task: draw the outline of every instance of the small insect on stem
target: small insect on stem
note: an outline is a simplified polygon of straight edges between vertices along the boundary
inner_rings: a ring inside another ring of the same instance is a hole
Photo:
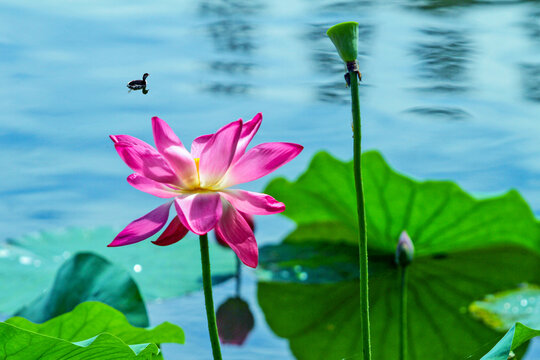
[[[347,71],[348,71],[344,76],[347,86],[348,87],[350,87],[350,73],[352,72],[357,74],[359,82],[360,81],[362,80],[362,76],[360,70],[359,72],[358,64],[356,60],[352,61],[350,61],[346,63],[347,67]]]
[[[350,87],[350,73],[346,73],[344,76],[346,83],[347,87]],[[362,81],[362,76],[360,72],[358,71],[356,71],[356,73],[358,77],[359,81]]]

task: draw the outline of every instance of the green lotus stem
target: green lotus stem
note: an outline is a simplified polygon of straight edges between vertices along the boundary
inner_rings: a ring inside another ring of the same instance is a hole
[[[354,172],[356,192],[359,234],[360,270],[360,295],[361,317],[361,328],[363,340],[363,360],[371,360],[370,322],[369,319],[369,300],[368,277],[368,260],[367,237],[364,200],[362,180],[361,157],[361,123],[358,84],[359,80],[357,74],[349,71],[352,106],[353,129],[354,143]]]
[[[238,257],[235,256],[236,260],[236,266],[237,264],[236,271],[236,295],[239,299],[240,298],[241,282],[241,268],[242,264]]]
[[[400,266],[401,280],[400,291],[401,295],[400,302],[400,317],[399,340],[399,360],[406,360],[408,355],[407,348],[407,266]]]
[[[327,34],[335,46],[341,59],[346,63],[348,72],[346,76],[347,83],[350,83],[352,106],[353,132],[354,144],[353,148],[354,160],[354,173],[356,193],[359,236],[360,270],[360,293],[361,325],[363,360],[371,360],[371,352],[369,312],[368,271],[368,258],[366,225],[364,200],[361,170],[361,123],[359,93],[359,81],[360,73],[357,67],[358,39],[358,23],[354,22],[345,22],[332,26],[327,32]]]
[[[203,235],[200,235],[200,243],[201,257],[203,281],[203,285],[209,334],[212,347],[213,357],[214,360],[222,360],[220,345],[215,315],[212,291],[212,286],[210,264],[207,233]]]

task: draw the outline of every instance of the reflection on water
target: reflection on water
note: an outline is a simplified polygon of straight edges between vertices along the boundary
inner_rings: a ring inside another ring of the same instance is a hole
[[[228,0],[204,1],[199,4],[199,11],[202,17],[215,16],[215,20],[210,21],[206,26],[213,43],[216,55],[221,55],[219,61],[211,61],[208,68],[230,76],[228,76],[203,87],[208,92],[232,96],[249,94],[253,87],[248,81],[242,82],[238,76],[242,75],[247,78],[256,64],[248,60],[252,59],[252,54],[257,48],[258,42],[254,39],[259,35],[257,25],[251,19],[265,9],[260,1]]]
[[[431,83],[423,90],[434,91],[454,92],[467,90],[465,86],[467,65],[470,60],[471,44],[463,30],[434,28],[420,29],[420,32],[424,35],[421,42],[415,45],[413,52],[418,57],[418,70],[420,78]]]
[[[303,171],[313,153],[324,148],[342,159],[351,158],[349,93],[343,78],[345,68],[324,33],[328,26],[347,19],[360,21],[359,60],[364,79],[361,86],[364,146],[381,150],[394,165],[415,177],[454,179],[473,193],[499,193],[513,187],[522,193],[536,213],[540,213],[540,161],[538,112],[540,104],[539,38],[540,30],[538,2],[422,0],[386,2],[369,1],[295,0],[203,0],[199,2],[134,2],[129,0],[80,2],[46,0],[32,3],[4,0],[0,4],[0,43],[3,85],[0,94],[3,117],[0,123],[0,165],[4,172],[0,180],[0,226],[5,236],[17,236],[30,231],[68,226],[124,225],[160,201],[132,189],[123,181],[130,171],[119,161],[106,135],[113,133],[130,133],[151,143],[150,118],[155,115],[165,117],[188,145],[194,137],[217,129],[230,120],[263,111],[266,116],[256,142],[277,141],[299,142],[306,147],[302,157],[279,170],[277,174],[291,178]],[[151,311],[183,326],[188,338],[178,357],[187,360],[207,357],[207,334],[201,293],[172,302],[168,308],[153,303]],[[271,334],[255,299],[254,280],[242,294],[248,300],[256,325],[239,352],[227,348],[233,359],[293,359],[286,341]],[[278,241],[290,224],[276,217],[266,217],[257,233],[259,242]],[[127,94],[124,83],[142,70],[152,73],[151,95]],[[233,289],[217,290],[217,305],[234,293]],[[249,190],[260,191],[265,183],[255,182]]]
[[[249,53],[257,47],[252,40],[255,27],[245,21],[224,19],[215,22],[208,25],[209,32],[218,50],[224,51]]]
[[[239,297],[230,297],[217,308],[216,318],[220,341],[223,344],[228,344],[242,346],[255,325],[253,315],[247,302]]]
[[[320,101],[333,103],[346,104],[350,103],[350,93],[346,88],[346,84],[345,80],[322,84],[318,86],[317,91],[317,99]]]
[[[540,42],[540,9],[536,8],[528,13],[526,18],[523,22],[523,28],[529,37],[537,42]]]
[[[490,2],[490,0],[430,0],[410,0],[411,5],[420,9],[432,11],[443,10],[447,8],[460,7],[471,5],[480,4],[485,4]]]
[[[254,64],[247,62],[239,62],[219,61],[215,61],[211,63],[210,62],[208,70],[213,71],[233,74],[237,74],[250,73],[253,68]]]
[[[526,99],[537,102],[540,102],[540,62],[535,64],[524,64],[520,66],[522,82],[523,90],[523,95]]]
[[[143,92],[141,93],[147,95],[149,91],[146,86],[144,86],[140,88],[132,89],[128,90],[128,92],[130,92],[135,91],[135,92],[139,91]]]
[[[406,110],[410,113],[426,116],[432,119],[440,118],[444,119],[459,120],[464,120],[470,117],[470,114],[460,109],[448,107],[417,107]]]
[[[320,5],[319,11],[324,14],[335,13],[341,14],[344,12],[357,13],[364,10],[369,6],[374,4],[374,1],[370,0],[354,0],[342,1],[322,0],[323,4]]]
[[[202,16],[211,15],[230,16],[235,17],[239,15],[245,16],[254,15],[263,9],[263,4],[259,1],[233,0],[205,0],[200,2],[199,9]]]
[[[439,94],[449,96],[459,95],[466,92],[469,88],[468,68],[471,61],[471,55],[473,48],[467,31],[456,26],[439,27],[431,26],[417,30],[420,35],[419,40],[412,48],[412,53],[416,59],[416,69],[418,80],[415,87],[417,91],[427,97]],[[470,114],[459,105],[439,105],[433,104],[428,106],[418,106],[407,109],[407,113],[421,116],[432,119],[463,120],[469,118]]]
[[[255,325],[254,317],[247,301],[243,299],[240,294],[241,290],[241,269],[242,265],[237,258],[237,268],[236,275],[234,279],[235,283],[235,295],[228,298],[218,306],[216,313],[216,318],[219,336],[222,344],[229,344],[238,346],[242,346]]]
[[[209,91],[214,93],[218,93],[230,95],[244,95],[248,93],[252,86],[248,84],[229,84],[227,85],[219,83],[215,83],[206,87],[205,88]]]

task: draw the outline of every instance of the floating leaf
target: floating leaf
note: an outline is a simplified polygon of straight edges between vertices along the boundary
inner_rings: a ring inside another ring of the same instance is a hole
[[[49,286],[62,262],[77,252],[90,251],[98,254],[129,271],[137,283],[146,300],[179,296],[202,288],[199,241],[193,236],[188,236],[176,245],[160,247],[146,241],[124,247],[110,248],[106,246],[117,235],[117,231],[107,227],[92,229],[75,228],[31,234],[17,239],[8,239],[0,244],[0,293],[11,295],[0,297],[0,312],[13,313],[23,304],[32,301],[35,297]],[[233,252],[210,243],[210,248],[213,275],[217,278],[226,278],[235,273],[235,261]]]
[[[536,330],[528,327],[520,323],[516,323],[495,346],[491,351],[481,358],[481,360],[507,360],[511,351],[516,350],[519,346],[533,338],[540,335],[540,330]]]
[[[26,330],[45,335],[54,336],[64,340],[73,341],[81,341],[95,336],[105,332],[109,333],[119,338],[127,344],[154,343],[184,343],[184,335],[181,328],[168,322],[163,323],[154,328],[150,329],[135,327],[130,324],[124,314],[113,308],[103,303],[91,301],[77,305],[71,312],[66,313],[40,324],[34,323],[22,317],[12,317],[4,322]]]
[[[527,285],[513,290],[487,295],[484,300],[473,302],[469,307],[469,311],[477,318],[481,320],[487,325],[499,331],[505,331],[517,322],[523,323],[525,325],[534,328],[540,329],[540,287]]]
[[[0,324],[0,358],[19,359],[106,359],[156,359],[160,356],[158,347],[154,344],[171,342],[176,343],[184,343],[184,335],[182,329],[175,325],[166,322],[152,329],[148,329],[133,327],[122,313],[102,303],[96,302],[86,302],[79,305],[72,311],[54,318],[42,324],[35,324],[26,319],[19,317],[13,317]]]
[[[51,289],[18,311],[15,315],[23,317],[31,321],[40,323],[70,311],[77,305],[86,301],[100,301],[122,312],[133,325],[143,327],[150,326],[145,306],[137,285],[126,270],[111,263],[102,257],[91,253],[78,253],[63,264],[58,271]]]
[[[23,360],[35,359],[46,360],[57,360],[61,359],[80,360],[85,360],[91,358],[95,360],[124,359],[128,360],[135,359],[159,359],[159,348],[154,344],[143,344],[135,346],[128,346],[119,339],[109,334],[102,334],[94,338],[75,343],[53,337],[37,334],[33,332],[21,329],[5,323],[0,323],[0,358],[4,359]]]
[[[331,243],[316,242],[310,243],[285,243],[277,245],[268,245],[260,248],[260,255],[259,278],[264,280],[283,281],[297,281],[305,283],[318,283],[335,282],[358,279],[359,275],[358,256],[358,248],[349,244],[342,244],[338,247]]]
[[[371,151],[362,155],[369,246],[373,249],[385,253],[394,253],[400,233],[405,229],[415,244],[415,256],[438,254],[445,252],[481,248],[498,244],[505,245],[517,245],[540,252],[540,227],[529,207],[517,191],[511,191],[501,196],[480,200],[474,198],[459,188],[455,183],[447,181],[431,181],[419,182],[397,173],[391,169],[378,152]],[[342,241],[357,245],[357,219],[352,162],[343,162],[324,152],[315,155],[307,170],[294,184],[280,177],[269,184],[265,191],[277,197],[287,205],[285,215],[297,223],[297,228],[286,241],[318,240],[323,241]]]
[[[513,191],[501,196],[482,200],[471,197],[454,183],[445,181],[416,181],[394,172],[377,151],[363,154],[363,167],[369,253],[371,322],[374,359],[397,359],[398,339],[399,276],[394,257],[399,234],[405,229],[415,245],[415,259],[409,267],[409,352],[412,359],[480,358],[489,344],[494,344],[498,334],[468,314],[469,304],[495,292],[514,287],[523,282],[540,283],[540,228],[529,207],[517,192]],[[325,153],[319,153],[313,159],[308,170],[295,182],[276,178],[265,191],[288,205],[285,214],[297,223],[297,227],[281,245],[261,249],[261,265],[273,275],[263,273],[264,279],[271,279],[276,282],[259,282],[258,299],[272,330],[279,336],[289,339],[291,349],[297,358],[311,360],[349,357],[361,353],[358,284],[353,280],[357,275],[357,223],[352,162],[344,163]],[[323,267],[333,269],[331,278],[318,275],[316,261],[322,261]],[[308,276],[283,278],[283,274],[294,274],[297,268]],[[354,260],[346,265],[345,253],[353,254]],[[304,248],[310,256],[299,257]],[[343,250],[326,250],[332,246]]]

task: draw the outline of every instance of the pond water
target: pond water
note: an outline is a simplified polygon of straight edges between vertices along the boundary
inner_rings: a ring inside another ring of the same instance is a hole
[[[185,143],[240,117],[247,119],[262,111],[264,122],[254,142],[289,141],[305,145],[304,153],[276,173],[293,179],[305,169],[312,155],[322,148],[343,159],[351,158],[350,112],[343,80],[344,69],[324,32],[331,25],[348,19],[360,22],[359,62],[363,77],[361,97],[365,149],[379,149],[394,168],[418,178],[453,179],[470,192],[481,196],[502,193],[514,187],[522,193],[536,214],[540,214],[540,26],[540,2],[530,1],[452,1],[436,0],[400,1],[244,0],[158,1],[86,1],[46,0],[35,3],[5,0],[0,3],[0,67],[2,71],[0,136],[2,176],[0,182],[2,237],[18,236],[33,231],[70,226],[93,227],[103,225],[122,226],[157,206],[161,201],[131,188],[124,179],[130,172],[117,156],[107,135],[126,133],[151,142],[151,116],[165,118]],[[185,327],[189,344],[164,348],[176,358],[199,359],[207,357],[207,338],[200,293],[188,297],[149,305],[153,321],[168,319]],[[285,340],[274,337],[256,303],[253,275],[248,272],[243,291],[255,315],[256,329],[241,349],[225,348],[233,359],[292,359]],[[294,225],[279,216],[257,218],[259,243],[278,242]],[[129,92],[124,84],[148,72],[149,93]],[[216,289],[218,302],[229,296],[234,287],[230,282]],[[246,189],[262,190],[268,179],[247,185]]]

